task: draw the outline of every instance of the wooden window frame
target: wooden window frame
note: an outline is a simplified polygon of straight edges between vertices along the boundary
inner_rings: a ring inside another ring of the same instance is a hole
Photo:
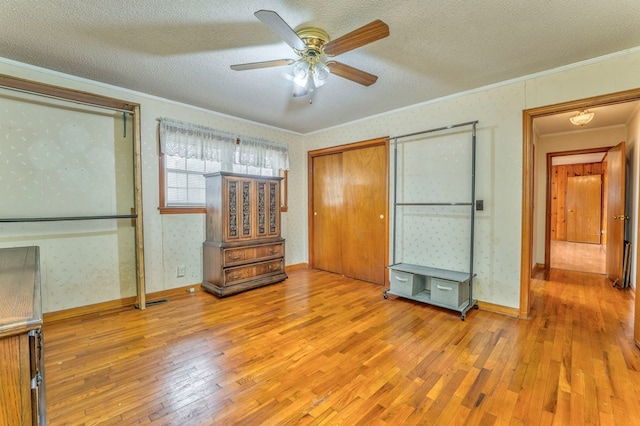
[[[202,214],[206,213],[206,206],[166,206],[166,169],[164,153],[159,150],[159,210],[160,214]],[[288,187],[287,183],[288,177],[288,171],[286,170],[280,169],[279,176],[283,178],[281,182],[281,204],[280,208],[281,212],[288,212]]]
[[[159,208],[160,214],[187,214],[200,213],[204,214],[206,211],[206,206],[166,206],[166,175],[165,154],[159,151]]]

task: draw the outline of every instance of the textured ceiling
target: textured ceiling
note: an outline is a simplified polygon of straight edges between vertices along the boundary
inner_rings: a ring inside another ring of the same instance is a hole
[[[84,0],[79,2],[22,0],[5,0],[0,15],[0,56],[10,59],[154,95],[303,134],[448,95],[640,46],[640,2],[627,0],[584,0],[580,2],[491,0],[482,1],[450,0],[446,1],[406,0],[397,2],[362,0],[309,2],[305,1],[192,0],[186,1],[143,0],[125,1]],[[293,29],[309,26],[321,27],[334,39],[376,19],[381,19],[390,26],[389,37],[336,57],[339,61],[379,76],[375,85],[365,87],[333,75],[327,84],[316,91],[311,105],[307,98],[292,98],[291,66],[236,72],[228,67],[233,64],[297,57],[291,49],[252,14],[259,9],[275,10]]]

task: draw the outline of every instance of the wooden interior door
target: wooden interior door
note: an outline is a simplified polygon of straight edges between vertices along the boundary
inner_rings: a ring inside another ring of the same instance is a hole
[[[342,254],[343,214],[343,190],[342,167],[342,153],[337,153],[313,157],[312,162],[313,179],[312,198],[313,217],[312,221],[313,231],[313,253],[312,264],[314,268],[341,274],[343,273]]]
[[[607,180],[606,195],[607,199],[606,222],[606,276],[614,283],[621,282],[622,278],[624,237],[625,217],[625,168],[626,160],[625,143],[622,142],[609,150],[606,157],[607,167]]]
[[[576,176],[568,177],[567,182],[566,207],[567,241],[583,243],[592,243],[599,244],[601,239],[601,216],[602,202],[601,198],[602,190],[602,183],[601,175],[596,175]]]
[[[343,153],[342,161],[343,171],[344,195],[343,262],[343,272],[345,276],[380,284],[385,284],[386,263],[385,252],[387,221],[386,217],[387,191],[386,161],[387,155],[387,149],[385,144],[371,147],[347,151]]]

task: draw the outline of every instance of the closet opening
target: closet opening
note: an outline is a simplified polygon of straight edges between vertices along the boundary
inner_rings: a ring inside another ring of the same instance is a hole
[[[43,309],[49,318],[65,319],[65,312],[80,307],[98,305],[121,306],[124,299],[144,310],[146,302],[145,296],[141,179],[140,106],[135,103],[4,75],[0,75],[0,103],[4,105],[1,127],[4,133],[2,150],[6,154],[7,164],[3,171],[3,212],[0,218],[0,246],[40,246],[43,283]]]

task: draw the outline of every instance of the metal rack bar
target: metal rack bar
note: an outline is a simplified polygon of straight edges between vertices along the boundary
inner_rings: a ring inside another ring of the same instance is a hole
[[[455,124],[397,136],[391,138],[394,144],[393,201],[394,207],[392,245],[392,266],[398,264],[396,257],[397,213],[399,206],[470,206],[470,235],[469,258],[469,303],[461,312],[461,316],[463,320],[469,310],[477,306],[477,302],[474,302],[473,296],[474,258],[473,254],[475,242],[474,236],[475,230],[475,196],[476,152],[476,131],[478,120],[468,122]],[[441,202],[431,203],[409,203],[397,202],[398,170],[398,139],[447,130],[465,126],[472,126],[471,149],[471,198],[470,202],[455,202],[445,203]]]
[[[436,203],[396,203],[396,206],[468,206],[473,205],[473,203],[467,202],[452,202],[450,203],[438,202]]]
[[[397,219],[396,221],[397,213],[397,162],[398,164],[397,157],[398,159],[397,150],[397,138],[393,138],[394,142],[394,176],[393,199],[394,206],[393,219],[392,242],[392,264],[396,264],[396,227]]]
[[[476,128],[477,122],[473,122],[471,142],[472,144],[471,163],[471,199],[472,201],[470,211],[471,220],[470,227],[470,252],[469,261],[469,303],[466,309],[462,313],[464,316],[468,310],[472,309],[473,305],[473,288],[474,266],[474,253],[475,245],[474,247],[475,223],[475,206],[473,205],[475,202],[475,185],[476,163]]]
[[[393,137],[396,141],[397,139],[420,135],[430,133],[446,130],[454,128],[472,125],[476,125],[478,122],[478,120],[464,123],[460,123],[442,127],[430,129],[418,132]]]
[[[92,216],[82,216],[60,217],[53,217],[31,218],[0,218],[0,223],[10,223],[33,222],[41,222],[64,221],[92,220],[115,219],[137,219],[138,215],[136,214],[132,214],[128,215],[114,215]]]

